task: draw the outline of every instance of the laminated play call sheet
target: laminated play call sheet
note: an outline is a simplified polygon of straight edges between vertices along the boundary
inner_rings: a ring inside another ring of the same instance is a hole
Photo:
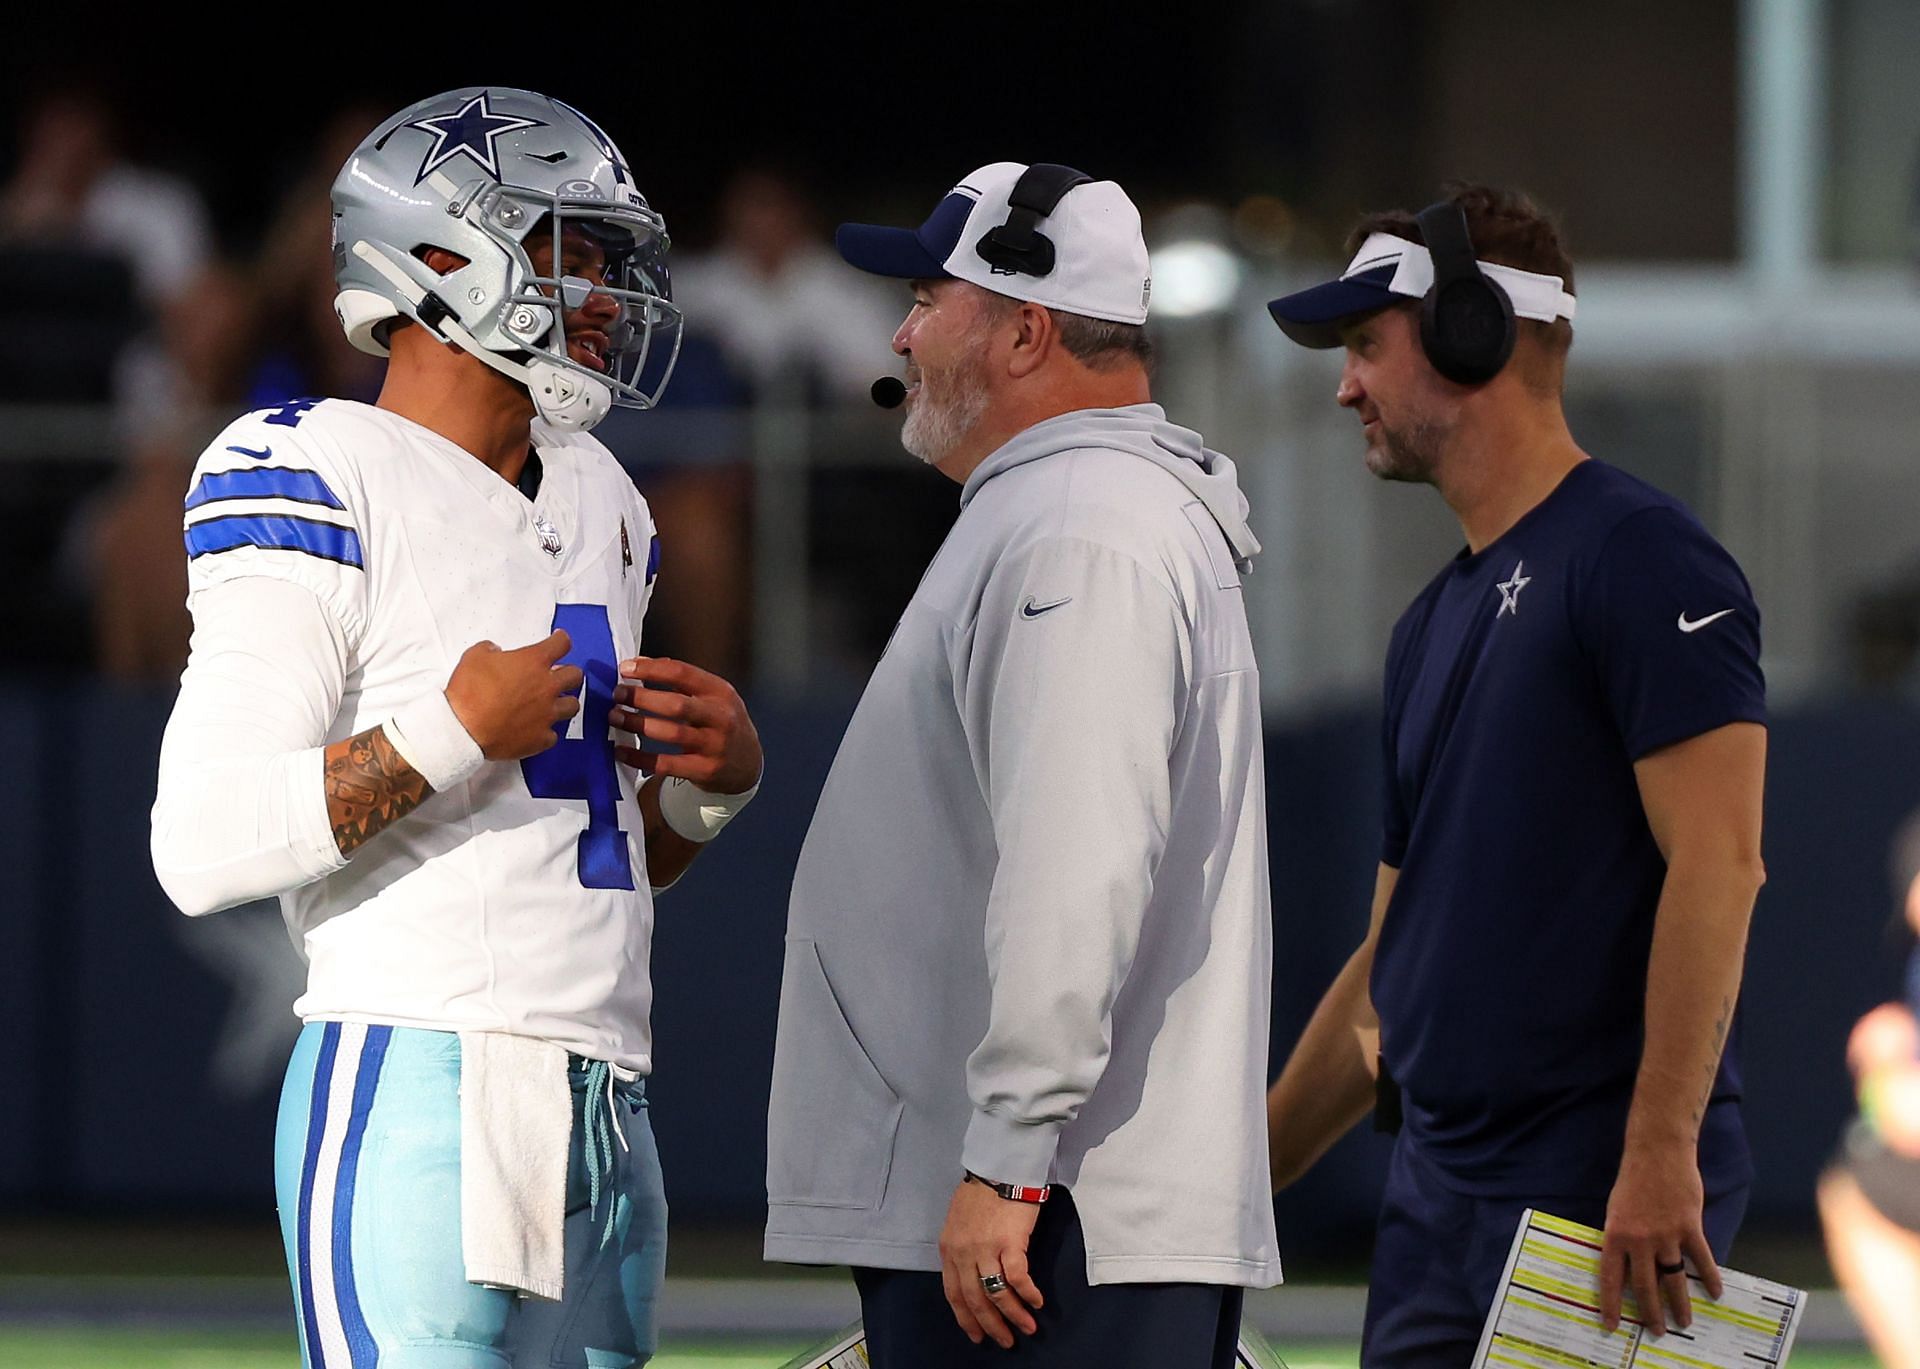
[[[1474,1368],[1577,1369],[1581,1366],[1646,1366],[1650,1369],[1761,1369],[1785,1364],[1805,1305],[1805,1292],[1723,1267],[1723,1297],[1712,1301],[1697,1278],[1688,1276],[1693,1322],[1685,1331],[1672,1326],[1657,1339],[1643,1329],[1631,1288],[1627,1293],[1619,1329],[1608,1334],[1598,1312],[1601,1231],[1529,1209],[1522,1216],[1502,1279],[1473,1363]]]

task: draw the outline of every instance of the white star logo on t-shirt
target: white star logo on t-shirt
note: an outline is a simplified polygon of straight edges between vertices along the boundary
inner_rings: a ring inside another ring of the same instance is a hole
[[[1506,581],[1496,584],[1502,596],[1502,602],[1496,613],[1496,618],[1512,611],[1517,617],[1517,601],[1519,592],[1530,583],[1531,577],[1522,576],[1523,562],[1517,562],[1510,578]]]

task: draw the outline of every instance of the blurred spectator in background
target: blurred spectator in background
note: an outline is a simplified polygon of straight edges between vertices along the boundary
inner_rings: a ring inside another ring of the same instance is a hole
[[[122,257],[132,264],[141,298],[152,308],[163,309],[178,301],[211,251],[211,236],[201,198],[188,183],[174,176],[129,164],[122,155],[116,116],[108,99],[98,88],[69,84],[31,96],[22,124],[19,155],[13,175],[0,194],[0,239],[10,246],[26,243],[96,248]]]
[[[176,684],[185,664],[191,623],[185,607],[186,579],[181,549],[182,504],[194,458],[220,424],[216,417],[240,405],[247,366],[255,351],[254,300],[244,273],[230,265],[210,264],[197,271],[184,296],[191,306],[169,310],[157,337],[156,364],[128,362],[142,377],[136,402],[120,411],[119,424],[126,460],[110,485],[76,512],[63,542],[61,561],[67,592],[89,603],[94,665],[109,677],[128,683]]]
[[[657,411],[643,424],[619,410],[604,423],[605,440],[646,494],[660,537],[661,563],[648,613],[646,651],[678,657],[730,678],[746,674],[751,565],[747,553],[750,433],[744,415],[752,394],[717,342],[690,314],[673,377]]]
[[[355,350],[346,341],[332,311],[336,290],[332,269],[330,188],[334,178],[366,133],[383,121],[385,111],[369,105],[350,105],[335,115],[321,132],[305,171],[283,196],[250,273],[257,302],[259,345],[246,383],[248,407],[265,407],[298,397],[325,395],[371,402],[378,394],[383,368],[379,359]]]
[[[720,239],[713,253],[689,260],[676,271],[676,294],[690,318],[711,334],[761,397],[851,402],[864,401],[873,378],[899,370],[887,342],[898,320],[897,292],[878,287],[845,264],[829,246],[819,216],[796,178],[764,167],[739,171],[724,188],[719,205]]]
[[[0,239],[8,259],[0,275],[38,276],[43,281],[61,283],[91,273],[102,255],[126,264],[139,309],[157,326],[151,332],[128,326],[122,309],[109,321],[94,317],[95,336],[75,347],[79,361],[94,368],[118,364],[111,388],[125,413],[144,422],[156,404],[171,403],[175,391],[196,383],[179,375],[169,331],[193,327],[200,300],[196,287],[212,256],[212,236],[199,192],[177,176],[131,164],[123,155],[117,114],[103,90],[82,83],[47,88],[30,100],[21,125],[18,162],[0,197]],[[84,399],[95,397],[63,375],[31,397]]]
[[[27,97],[13,136],[11,169],[0,186],[0,402],[82,406],[51,420],[8,477],[0,517],[22,532],[0,556],[0,571],[16,589],[0,618],[8,635],[37,641],[36,661],[54,670],[82,662],[103,631],[89,624],[84,597],[92,566],[112,563],[115,586],[152,596],[150,602],[125,606],[125,617],[177,644],[177,657],[184,660],[184,618],[177,595],[163,599],[168,574],[137,556],[126,509],[158,503],[157,492],[172,479],[170,564],[178,558],[178,514],[186,467],[177,461],[170,477],[161,450],[173,424],[173,395],[207,390],[246,340],[233,332],[232,280],[211,265],[212,239],[201,197],[186,180],[129,162],[122,147],[119,121],[104,88],[85,80],[48,80]],[[135,444],[154,455],[109,500],[134,502],[110,517],[102,505],[84,522],[114,531],[104,543],[69,525],[69,513],[110,471],[109,460]],[[122,418],[117,430],[89,414],[118,399]]]
[[[674,409],[733,407],[745,400],[778,405],[864,404],[872,379],[899,369],[886,343],[898,318],[891,296],[842,262],[827,244],[822,223],[797,177],[756,167],[736,174],[723,190],[718,213],[719,237],[713,252],[689,258],[675,267],[675,294],[688,318],[689,334],[667,403]],[[751,570],[748,543],[750,477],[746,430],[732,428],[740,446],[725,451],[700,442],[681,442],[674,451],[648,452],[641,477],[662,536],[663,569],[651,608],[672,651],[723,675],[740,674],[746,665]]]
[[[186,606],[186,565],[181,550],[181,503],[198,446],[180,434],[168,434],[135,446],[113,485],[76,517],[63,556],[75,587],[90,603],[94,665],[101,674],[123,683],[177,684],[187,659],[191,622]]]
[[[256,307],[251,283],[244,268],[226,261],[208,260],[189,277],[176,304],[159,315],[157,327],[130,346],[119,367],[114,388],[115,420],[127,451],[152,442],[158,429],[174,429],[207,423],[209,415],[227,415],[246,394],[243,381],[256,349]],[[190,435],[189,454],[196,454],[218,423]]]
[[[1856,1023],[1848,1042],[1847,1061],[1856,1081],[1859,1115],[1848,1131],[1839,1156],[1820,1180],[1818,1199],[1832,1268],[1879,1360],[1892,1369],[1920,1369],[1920,1205],[1920,1025],[1920,951],[1908,951],[1904,1001],[1880,1004]],[[1915,814],[1896,843],[1896,864],[1908,881],[1904,916],[1909,928],[1920,932],[1920,814]]]

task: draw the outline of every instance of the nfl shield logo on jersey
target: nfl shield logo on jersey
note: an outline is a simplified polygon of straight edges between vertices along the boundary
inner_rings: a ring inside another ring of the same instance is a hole
[[[552,556],[558,557],[562,550],[562,543],[558,531],[544,515],[536,514],[534,518],[534,527],[539,536],[542,549]]]

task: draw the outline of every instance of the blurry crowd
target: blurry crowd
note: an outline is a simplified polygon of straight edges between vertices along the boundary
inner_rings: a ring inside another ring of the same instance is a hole
[[[339,108],[305,147],[292,147],[257,221],[225,224],[209,207],[258,170],[201,161],[198,180],[128,156],[129,134],[107,88],[67,82],[27,99],[0,149],[0,519],[0,574],[15,592],[0,599],[0,630],[27,647],[9,663],[16,669],[93,670],[130,682],[170,686],[184,663],[189,635],[179,506],[196,453],[237,414],[306,395],[373,400],[383,364],[348,347],[333,316],[327,190],[355,144],[391,110],[362,104]],[[872,413],[863,396],[874,377],[899,371],[887,343],[905,310],[906,294],[850,269],[830,246],[830,217],[794,169],[751,165],[716,183],[711,204],[657,204],[676,233],[672,274],[689,333],[660,415],[615,414],[598,433],[633,472],[662,529],[663,563],[647,645],[746,681],[754,677],[755,481],[756,408]],[[954,505],[949,492],[894,449],[877,423],[865,435],[879,450],[849,463],[841,430],[809,428],[807,636],[817,656],[861,674],[880,647]],[[1875,585],[1852,605],[1845,638],[1851,680],[1868,691],[1920,697],[1920,569]]]
[[[210,213],[206,185],[132,160],[113,102],[104,92],[68,86],[41,94],[22,111],[0,179],[0,458],[7,463],[0,508],[15,531],[0,567],[17,592],[0,609],[9,637],[37,644],[15,666],[93,670],[130,683],[172,684],[185,663],[189,630],[180,511],[192,463],[210,438],[237,414],[308,395],[374,400],[383,363],[349,348],[333,316],[328,189],[356,143],[391,111],[357,106],[338,110],[303,157],[264,223],[240,234]],[[686,343],[661,415],[620,415],[600,434],[635,475],[662,531],[663,561],[647,645],[737,677],[750,674],[753,552],[752,428],[738,416],[757,402],[817,409],[859,404],[874,377],[899,370],[888,345],[906,298],[843,264],[800,175],[752,167],[720,186],[711,243],[673,249],[674,291],[688,318]],[[884,478],[862,482],[876,518],[900,501]],[[815,571],[834,584],[832,539],[821,539]],[[902,468],[920,503],[931,506],[921,473]],[[837,507],[829,471],[822,505]],[[659,205],[673,229],[676,206]]]

